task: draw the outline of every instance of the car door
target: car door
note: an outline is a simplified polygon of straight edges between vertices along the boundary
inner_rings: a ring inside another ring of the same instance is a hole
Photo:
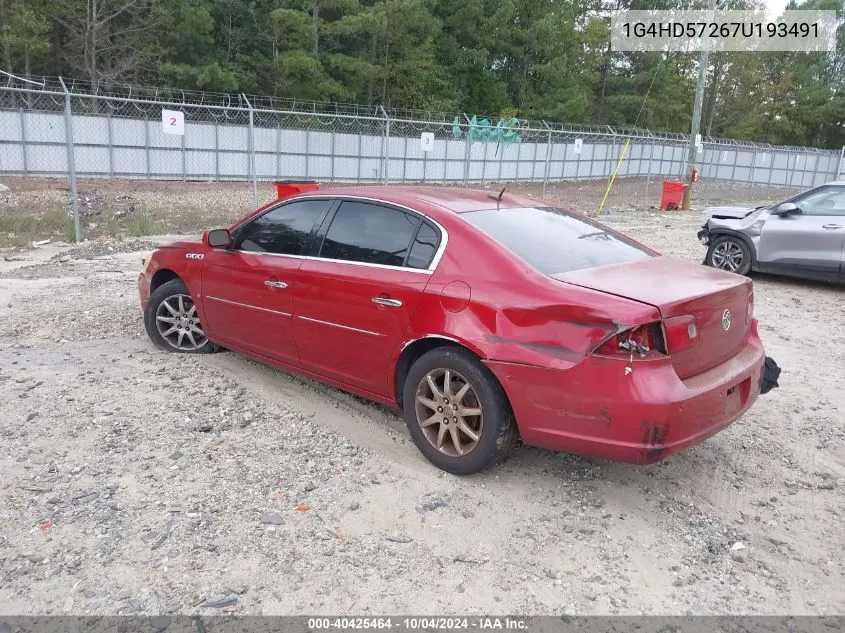
[[[845,243],[845,185],[829,185],[812,190],[805,195],[792,199],[799,209],[800,213],[769,217],[763,226],[760,240],[759,261],[770,266],[796,268],[835,274],[839,272]]]
[[[368,201],[346,200],[341,202],[321,233],[315,256],[307,259],[301,267],[294,299],[294,330],[301,365],[320,374],[380,395],[392,396],[392,389],[388,382],[389,367],[409,327],[412,315],[430,278],[429,268],[442,239],[440,229],[417,213]]]
[[[292,299],[297,281],[297,274],[316,232],[316,228],[331,206],[331,200],[307,198],[282,204],[254,218],[236,230],[231,247],[214,249],[204,257],[202,279],[205,326],[212,340],[286,362],[296,362],[297,355],[292,326]]]

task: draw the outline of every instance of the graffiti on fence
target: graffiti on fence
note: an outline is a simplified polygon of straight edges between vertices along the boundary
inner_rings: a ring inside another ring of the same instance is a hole
[[[470,143],[477,140],[500,143],[520,143],[522,139],[518,131],[522,123],[516,116],[510,119],[500,118],[497,124],[493,125],[490,119],[484,118],[479,121],[475,115],[470,119],[468,132]],[[462,125],[460,116],[456,116],[453,122],[453,137],[459,139],[463,137]]]

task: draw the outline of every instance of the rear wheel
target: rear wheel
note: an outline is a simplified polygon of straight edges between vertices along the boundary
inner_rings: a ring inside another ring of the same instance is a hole
[[[151,294],[144,314],[147,333],[155,344],[171,352],[196,353],[211,353],[218,347],[206,337],[195,305],[189,292],[181,280],[175,279],[162,285]]]
[[[752,263],[750,250],[747,244],[741,238],[729,235],[723,235],[716,238],[711,244],[708,250],[705,262],[709,266],[746,276],[750,272]]]
[[[424,456],[436,466],[450,473],[462,475],[476,473],[503,459],[515,444],[517,435],[511,407],[501,386],[489,370],[470,352],[454,347],[440,347],[428,352],[418,359],[411,368],[405,381],[403,392],[403,412],[411,437]]]

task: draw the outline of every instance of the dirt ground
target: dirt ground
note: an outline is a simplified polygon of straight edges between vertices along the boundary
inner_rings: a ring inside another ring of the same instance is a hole
[[[113,614],[117,613],[370,614],[842,614],[845,610],[845,346],[845,288],[755,275],[756,312],[766,350],[783,368],[779,388],[764,396],[743,418],[705,443],[656,465],[639,467],[520,447],[501,467],[461,479],[438,471],[418,454],[398,416],[376,405],[227,352],[200,356],[170,354],[153,347],[143,330],[135,285],[143,257],[168,237],[100,238],[76,247],[54,242],[44,247],[0,251],[0,614]],[[601,220],[672,256],[700,263],[704,253],[695,236],[700,213],[651,211],[656,183],[620,182]],[[179,200],[191,200],[190,221],[204,227],[247,210],[252,193],[242,185],[206,187],[98,184],[100,191],[162,201],[178,215]],[[549,197],[595,213],[604,191],[599,183],[571,183],[550,188]],[[4,181],[13,188],[0,203],[0,215],[41,212],[28,188]],[[706,202],[775,199],[783,194],[713,186]]]

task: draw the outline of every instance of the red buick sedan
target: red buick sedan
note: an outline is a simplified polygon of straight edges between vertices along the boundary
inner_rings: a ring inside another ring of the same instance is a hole
[[[280,198],[226,229],[207,230],[199,241],[182,241],[160,247],[149,260],[138,282],[146,328],[153,342],[170,351],[204,353],[223,347],[399,409],[419,450],[435,465],[456,475],[477,472],[502,458],[519,438],[527,445],[635,463],[655,462],[713,435],[744,413],[767,388],[764,352],[754,319],[752,285],[744,276],[667,258],[581,214],[528,197],[464,189],[421,187],[358,187],[321,190],[314,184],[278,183]]]

